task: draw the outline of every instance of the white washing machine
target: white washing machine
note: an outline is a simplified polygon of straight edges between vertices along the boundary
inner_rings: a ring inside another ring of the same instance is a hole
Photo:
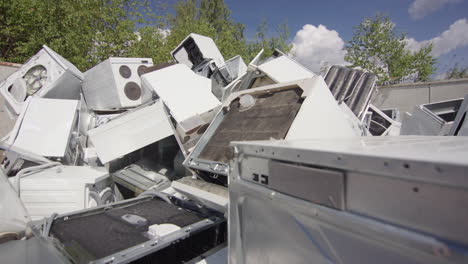
[[[152,99],[152,93],[148,90],[142,89],[141,84],[140,76],[145,73],[146,68],[153,65],[152,58],[123,58],[111,57],[85,72],[85,78],[83,82],[83,93],[88,107],[93,110],[107,111],[133,107],[146,103]]]
[[[74,154],[71,148],[71,143],[77,132],[78,107],[79,101],[75,100],[65,100],[31,97],[25,102],[24,109],[18,118],[13,129],[10,134],[7,143],[12,146],[25,150],[37,155],[62,160],[72,164]]]
[[[28,60],[19,70],[0,83],[0,94],[5,97],[7,111],[13,116],[19,115],[22,109],[25,99],[30,96],[60,99],[79,99],[81,83],[83,79],[83,75],[78,68],[48,47],[44,45],[42,49]]]
[[[114,186],[108,173],[105,168],[101,168],[84,166],[57,166],[23,176],[20,180],[19,189],[19,195],[32,219],[35,220],[50,216],[54,213],[62,214],[110,203],[119,199],[114,190]],[[12,182],[14,177],[11,178]]]

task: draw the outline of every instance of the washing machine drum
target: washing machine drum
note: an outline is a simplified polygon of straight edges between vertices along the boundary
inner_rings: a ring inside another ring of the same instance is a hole
[[[116,198],[112,188],[108,187],[98,192],[96,191],[90,191],[89,193],[88,208],[90,208],[115,202]]]
[[[101,204],[102,205],[112,203],[116,201],[116,198],[114,193],[112,189],[113,188],[107,187],[99,193]]]
[[[28,71],[24,76],[23,78],[25,81],[28,95],[33,95],[45,85],[48,77],[47,70],[44,66],[40,65],[36,65],[29,70]]]

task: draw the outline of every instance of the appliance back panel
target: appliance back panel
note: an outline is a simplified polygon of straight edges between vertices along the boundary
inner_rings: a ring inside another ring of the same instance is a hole
[[[148,201],[146,200],[138,203],[123,207],[115,208],[91,215],[73,217],[69,215],[67,220],[61,219],[55,220],[51,228],[51,235],[59,240],[63,245],[66,251],[79,263],[102,258],[147,241],[150,239],[143,235],[150,225],[157,224],[170,223],[180,227],[184,227],[197,222],[203,220],[204,218],[192,212],[187,211],[158,199],[153,199]],[[140,216],[146,219],[147,223],[137,227],[128,223],[120,218],[126,214],[132,214]]]
[[[233,100],[229,106],[229,110],[215,132],[201,152],[199,158],[219,162],[228,163],[233,156],[233,151],[229,145],[231,141],[267,140],[272,138],[277,139],[284,139],[301,106],[302,102],[301,95],[302,91],[300,88],[296,88],[268,94],[257,95],[253,95],[256,100],[255,104],[251,109],[241,110],[239,99]]]

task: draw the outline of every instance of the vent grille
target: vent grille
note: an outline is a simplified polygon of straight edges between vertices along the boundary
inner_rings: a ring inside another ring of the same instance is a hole
[[[126,65],[122,65],[121,67],[120,65],[119,72],[122,77],[127,79],[131,77],[132,73],[131,69]]]
[[[137,83],[133,82],[129,82],[125,85],[124,90],[124,92],[127,97],[131,100],[138,100],[141,96],[142,91],[141,90],[140,86]]]

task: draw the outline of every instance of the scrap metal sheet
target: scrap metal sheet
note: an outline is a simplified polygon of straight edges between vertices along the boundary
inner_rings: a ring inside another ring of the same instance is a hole
[[[20,148],[41,156],[50,157],[64,157],[69,140],[73,125],[76,119],[78,101],[74,100],[44,99],[46,98],[31,98],[27,107],[18,119],[10,139],[13,143],[14,147]]]
[[[162,101],[157,101],[149,106],[145,106],[130,112],[128,112],[107,123],[89,131],[88,134],[93,145],[95,146],[97,154],[102,163],[106,163],[117,158],[151,144],[167,137],[173,135],[173,131],[163,107]]]

